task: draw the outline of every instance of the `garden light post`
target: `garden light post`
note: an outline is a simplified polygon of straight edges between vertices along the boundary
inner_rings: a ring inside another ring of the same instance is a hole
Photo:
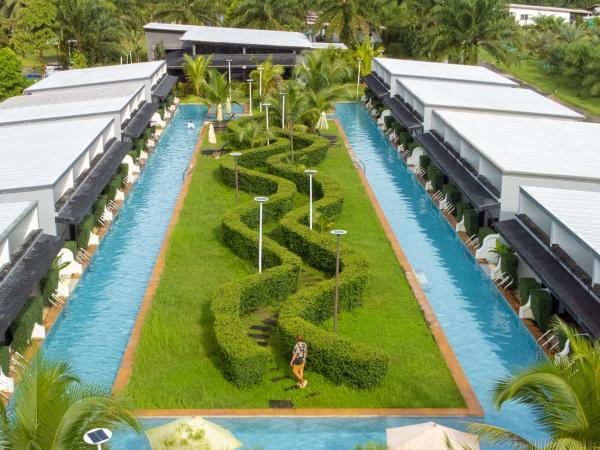
[[[250,78],[251,79],[247,79],[248,84],[249,88],[249,111],[251,116],[253,115],[252,100],[252,83],[254,80]]]
[[[238,206],[239,202],[239,185],[238,164],[238,157],[242,155],[242,153],[240,152],[232,152],[230,155],[234,158],[235,166],[235,180],[236,198],[235,196],[236,202],[236,206]]]
[[[266,111],[266,123],[267,141],[267,145],[270,145],[269,130],[269,107],[272,105],[269,103],[264,103],[263,106],[265,107]]]
[[[259,273],[262,273],[262,241],[263,219],[263,203],[267,202],[269,197],[255,197],[255,201],[259,202],[259,236],[258,259],[258,269]]]
[[[262,110],[262,105],[263,107],[262,100],[262,73],[264,69],[264,67],[260,66],[258,66],[257,69],[259,73],[259,108],[261,112]]]
[[[337,321],[339,298],[339,280],[340,258],[340,237],[348,233],[346,230],[337,229],[330,232],[336,236],[336,277],[335,298],[334,303],[333,326],[333,332],[337,334]]]
[[[111,430],[104,428],[96,428],[88,431],[83,435],[83,440],[85,444],[97,446],[97,450],[102,450],[102,444],[107,443],[112,438],[112,434]]]
[[[292,166],[294,163],[294,151],[293,130],[293,116],[290,112],[288,115],[288,122],[290,130],[290,144],[291,156],[291,160]]]
[[[231,59],[227,59],[228,67],[228,74],[229,92],[229,97],[231,101],[232,90],[231,83],[231,64],[232,60]]]
[[[360,78],[361,66],[362,58],[357,58],[358,62],[357,80],[356,89],[356,99],[360,98],[359,97],[359,92]]]
[[[313,175],[317,173],[317,170],[311,169],[307,169],[304,171],[309,177],[309,227],[312,231],[313,227]]]
[[[280,93],[281,97],[281,128],[284,129],[285,129],[285,97],[287,93],[285,91],[281,91]]]

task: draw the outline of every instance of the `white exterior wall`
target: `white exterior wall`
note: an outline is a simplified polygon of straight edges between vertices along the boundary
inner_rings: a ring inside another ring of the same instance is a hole
[[[486,179],[500,192],[502,192],[502,174],[501,170],[497,167],[490,161],[482,155],[479,155],[478,162],[478,166],[473,166],[478,170],[478,174],[482,176]]]
[[[520,195],[518,213],[526,215],[542,230],[550,237],[552,230],[552,220],[550,216],[534,202],[528,197],[524,195]]]
[[[57,225],[55,221],[56,214],[54,200],[54,193],[52,187],[43,187],[45,188],[34,189],[17,192],[0,192],[0,203],[18,202],[33,201],[37,202],[38,228],[42,228],[44,233],[53,235],[57,235]]]
[[[37,208],[34,206],[15,225],[9,230],[8,235],[3,238],[0,242],[0,267],[9,262],[11,257],[17,252],[29,234],[34,230],[39,229],[39,223],[38,219]]]
[[[513,15],[518,24],[522,26],[535,24],[534,18],[542,16],[550,16],[564,19],[565,23],[569,23],[570,19],[570,13],[568,12],[542,10],[531,8],[522,8],[510,6],[510,11]]]

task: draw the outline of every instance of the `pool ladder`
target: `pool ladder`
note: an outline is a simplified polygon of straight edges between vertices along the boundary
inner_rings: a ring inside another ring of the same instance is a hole
[[[512,285],[514,280],[513,279],[510,275],[503,272],[498,278],[494,280],[494,282],[499,289],[507,289]]]
[[[468,238],[466,242],[465,240],[465,244],[469,249],[473,249],[476,248],[479,244],[479,237],[476,233]]]

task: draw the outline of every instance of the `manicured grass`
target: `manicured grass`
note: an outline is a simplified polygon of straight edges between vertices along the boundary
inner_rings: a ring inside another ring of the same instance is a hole
[[[144,325],[131,380],[126,391],[137,408],[266,408],[270,399],[290,399],[298,407],[463,407],[464,403],[425,322],[360,180],[345,149],[336,146],[318,169],[337,177],[346,192],[344,210],[336,225],[350,230],[343,242],[363,252],[370,261],[370,278],[364,307],[350,314],[341,314],[338,331],[349,339],[381,348],[389,354],[392,364],[382,383],[373,390],[362,391],[332,384],[320,375],[308,372],[309,386],[304,390],[285,390],[295,384],[290,377],[275,382],[270,379],[290,376],[288,349],[281,349],[275,336],[270,341],[275,371],[269,372],[264,384],[243,391],[223,379],[218,367],[209,309],[210,297],[222,283],[244,276],[254,269],[233,255],[221,241],[220,217],[233,203],[234,193],[218,180],[218,161],[207,157],[199,159],[187,199],[178,224],[172,236],[165,269],[158,291]],[[321,274],[308,267],[302,269],[301,286],[323,279]],[[247,324],[256,323],[277,309],[276,304],[247,317]],[[276,227],[270,231],[276,235]]]
[[[581,96],[576,87],[569,86],[561,79],[551,73],[543,67],[543,62],[528,58],[523,60],[518,64],[508,66],[504,64],[486,60],[496,66],[501,70],[534,86],[546,94],[550,94],[560,101],[567,103],[586,111],[591,114],[600,116],[600,98]]]

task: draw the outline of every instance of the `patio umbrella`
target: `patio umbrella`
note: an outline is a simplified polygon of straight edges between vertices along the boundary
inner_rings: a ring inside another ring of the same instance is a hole
[[[167,424],[152,428],[146,432],[149,441],[153,450],[165,450],[174,448],[181,449],[188,449],[205,448],[223,450],[232,450],[240,448],[243,445],[232,435],[230,431],[223,427],[199,417],[192,417],[175,420]]]
[[[229,96],[226,101],[225,108],[225,110],[226,114],[230,115],[232,114],[232,110],[231,99]]]
[[[210,144],[215,144],[217,143],[217,139],[215,133],[214,127],[212,123],[209,124],[208,133],[208,140]]]
[[[216,120],[219,122],[223,121],[223,111],[222,104],[218,104],[217,107]]]
[[[435,450],[447,450],[450,448],[470,450],[479,450],[479,445],[478,438],[474,435],[440,425],[434,422],[427,422],[418,424],[394,428],[389,428],[386,430],[387,438],[387,445],[389,450],[418,450],[422,449]]]
[[[320,130],[326,130],[328,129],[328,125],[327,116],[324,110],[320,115],[319,119],[317,123],[316,128]]]

